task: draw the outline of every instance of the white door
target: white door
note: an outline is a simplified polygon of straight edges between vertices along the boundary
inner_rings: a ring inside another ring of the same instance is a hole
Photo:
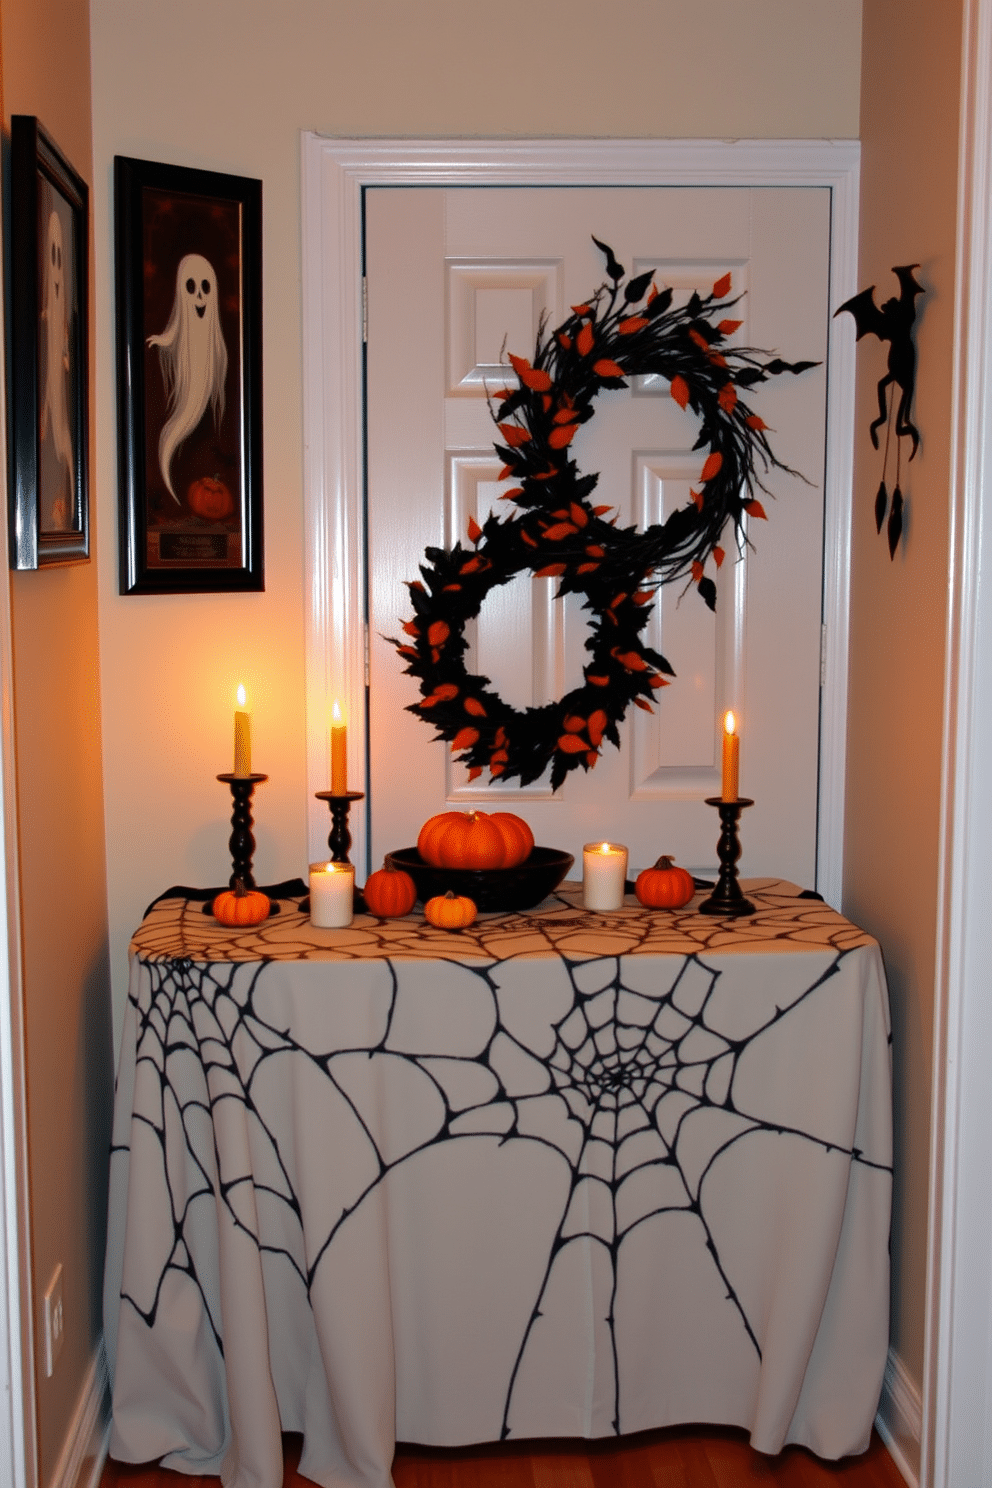
[[[718,820],[704,798],[719,793],[720,719],[729,706],[741,717],[741,793],[756,799],[742,823],[742,873],[780,875],[808,885],[815,879],[825,414],[825,368],[777,379],[756,390],[753,403],[772,430],[775,453],[809,482],[775,471],[767,477],[769,521],[751,523],[751,548],[720,571],[715,617],[695,592],[664,589],[646,641],[664,653],[677,674],[652,717],[635,710],[621,728],[622,750],[606,745],[596,771],[571,773],[564,786],[473,783],[428,726],[404,710],[420,693],[387,640],[410,614],[405,582],[415,578],[425,548],[464,540],[470,516],[482,522],[501,491],[486,389],[507,385],[500,347],[529,358],[542,313],[555,325],[604,279],[604,263],[590,236],[608,242],[630,273],[654,268],[657,284],[705,291],[728,270],[743,299],[738,342],[794,360],[825,359],[828,321],[829,191],[820,188],[375,189],[366,193],[368,549],[370,643],[369,788],[373,867],[389,849],[414,843],[420,825],[432,812],[462,807],[517,810],[531,823],[538,841],[579,854],[583,841],[607,837],[629,844],[633,872],[667,851],[696,872],[714,871]],[[692,451],[697,426],[660,383],[600,394],[596,415],[570,447],[582,473],[600,472],[597,500],[618,506],[620,523],[651,524],[685,501],[706,452]],[[578,600],[555,600],[553,580],[520,578],[489,595],[470,638],[469,668],[486,674],[517,708],[549,702],[580,682],[585,622]]]

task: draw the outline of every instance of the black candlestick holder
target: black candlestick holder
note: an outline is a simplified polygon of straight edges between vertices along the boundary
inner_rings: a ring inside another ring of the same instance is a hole
[[[233,865],[229,885],[233,889],[237,881],[241,882],[245,889],[255,889],[255,883],[252,872],[252,861],[256,843],[252,832],[253,820],[251,809],[251,798],[256,784],[268,780],[267,774],[255,773],[244,775],[225,773],[216,777],[219,781],[229,784],[233,798],[232,817],[232,831],[229,843]]]
[[[717,883],[711,895],[698,908],[700,913],[728,918],[749,916],[756,913],[756,906],[744,897],[739,883],[736,864],[742,854],[738,829],[740,811],[754,804],[752,799],[745,798],[729,801],[718,798],[706,798],[706,803],[718,809],[722,826],[721,836],[716,847],[721,867]]]
[[[332,791],[315,792],[316,798],[327,801],[331,813],[332,827],[328,839],[331,862],[351,863],[348,854],[352,841],[348,823],[351,803],[364,798],[364,792],[354,792],[336,793]]]

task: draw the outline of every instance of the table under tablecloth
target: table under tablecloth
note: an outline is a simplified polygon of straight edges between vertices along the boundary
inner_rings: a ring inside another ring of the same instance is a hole
[[[587,913],[570,885],[529,913],[485,917],[458,935],[430,929],[418,913],[392,922],[359,915],[348,930],[316,930],[291,898],[260,928],[226,930],[186,897],[159,900],[135,935],[116,1096],[105,1298],[106,1338],[113,1376],[112,1456],[220,1476],[235,1488],[278,1488],[282,1480],[281,1430],[303,1432],[302,1473],[320,1484],[386,1488],[396,1439],[444,1446],[503,1438],[600,1436],[693,1421],[742,1425],[765,1453],[796,1441],[829,1458],[866,1448],[886,1362],[891,1151],[890,1033],[879,946],[820,901],[772,879],[746,884],[759,913],[734,922],[628,904],[616,914]]]

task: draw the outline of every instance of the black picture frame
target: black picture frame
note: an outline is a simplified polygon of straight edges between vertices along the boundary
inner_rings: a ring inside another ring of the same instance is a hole
[[[88,426],[89,345],[88,340],[88,188],[34,116],[14,115],[11,124],[11,498],[8,503],[10,567],[19,571],[89,561]]]
[[[262,502],[261,321],[262,183],[255,179],[118,156],[115,169],[120,594],[260,591],[264,589]]]

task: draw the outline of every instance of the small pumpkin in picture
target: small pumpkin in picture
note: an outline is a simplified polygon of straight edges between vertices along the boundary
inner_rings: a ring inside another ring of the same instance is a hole
[[[195,514],[209,521],[222,521],[233,513],[235,504],[234,499],[228,487],[219,478],[206,476],[198,479],[191,484],[187,493],[187,504]]]
[[[635,895],[642,905],[652,908],[680,908],[690,901],[695,891],[693,876],[686,870],[675,865],[673,857],[665,855],[659,858],[653,867],[644,870],[638,875],[635,885]]]
[[[416,902],[417,892],[414,881],[407,872],[384,865],[381,869],[370,875],[364,887],[363,894],[368,912],[380,918],[399,917],[408,914]]]
[[[425,919],[436,928],[448,930],[459,930],[472,924],[476,918],[477,911],[475,903],[469,898],[464,896],[456,896],[450,889],[445,895],[432,898],[427,901],[424,908]]]
[[[270,901],[266,895],[254,889],[248,890],[239,878],[232,889],[226,890],[215,897],[211,911],[218,922],[228,926],[251,926],[262,922],[268,917],[270,910]]]
[[[488,813],[477,811],[441,813],[429,819],[422,828],[418,837],[417,848],[424,861],[436,867],[457,868],[476,870],[515,867],[529,857],[534,845],[533,833],[524,820],[512,813]]]

